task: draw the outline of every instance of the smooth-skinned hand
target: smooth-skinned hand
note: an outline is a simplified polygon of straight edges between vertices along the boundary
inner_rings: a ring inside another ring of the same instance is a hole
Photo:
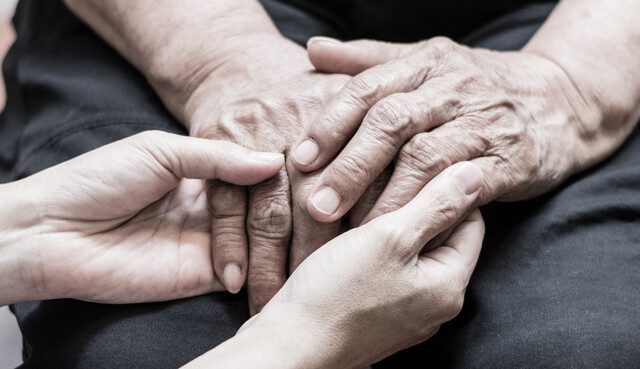
[[[278,173],[284,165],[284,156],[279,153],[252,152],[233,143],[201,139],[150,131],[108,145],[19,181],[2,186],[3,203],[5,207],[19,199],[13,210],[14,216],[2,220],[3,246],[8,254],[17,255],[16,274],[22,277],[21,300],[34,299],[72,298],[105,303],[128,303],[177,299],[225,289],[214,273],[211,251],[211,236],[207,197],[203,179],[224,181],[240,185],[256,184]]]

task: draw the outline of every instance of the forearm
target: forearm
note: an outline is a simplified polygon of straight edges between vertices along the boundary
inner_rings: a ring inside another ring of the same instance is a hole
[[[332,339],[333,333],[323,325],[318,323],[318,319],[301,318],[303,314],[297,314],[286,308],[271,304],[258,315],[238,334],[185,366],[185,369],[213,368],[230,369],[302,369],[342,369],[358,367],[339,354],[341,345]]]
[[[259,328],[250,328],[242,332],[185,366],[185,369],[213,368],[230,369],[295,369],[305,367],[304,360],[300,357],[296,358],[293,354],[296,350],[280,341],[281,337],[270,332]]]
[[[181,118],[181,109],[194,89],[208,74],[238,54],[252,47],[248,43],[247,35],[273,36],[279,33],[257,0],[219,0],[215,1],[199,0],[190,1],[152,0],[66,0],[66,5],[141,71],[160,95],[170,110]]]
[[[14,184],[5,184],[0,186],[0,306],[23,301],[37,299],[40,295],[33,276],[32,258],[28,257],[29,251],[33,249],[33,231],[35,227],[37,210],[30,201],[21,197],[19,192],[19,187]]]
[[[637,66],[640,53],[640,25],[636,18],[640,11],[640,2],[633,0],[606,1],[598,0],[564,0],[558,6],[548,20],[523,50],[547,57],[563,69],[581,93],[580,99],[574,108],[579,111],[581,127],[580,132],[590,152],[597,153],[596,157],[608,154],[626,138],[640,118],[640,70]],[[584,161],[578,165],[588,166],[595,159],[586,155]]]

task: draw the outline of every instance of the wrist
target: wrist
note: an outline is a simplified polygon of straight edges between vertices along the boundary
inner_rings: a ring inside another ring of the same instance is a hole
[[[561,1],[551,15],[525,47],[524,51],[540,55],[551,61],[564,71],[580,94],[574,110],[586,110],[594,119],[585,122],[578,133],[581,148],[576,161],[579,170],[594,164],[606,157],[624,141],[640,118],[640,71],[637,67],[637,57],[640,47],[637,41],[640,37],[640,28],[631,10],[639,7],[638,3],[632,1],[616,2],[616,6],[596,1]]]
[[[289,40],[278,34],[261,33],[246,36],[242,41],[242,45],[234,51],[229,53],[229,57],[225,62],[215,65],[215,68],[206,68],[207,74],[196,83],[183,90],[183,94],[185,99],[178,112],[173,112],[193,136],[210,138],[199,134],[200,127],[208,130],[212,119],[212,111],[217,111],[230,104],[237,103],[238,99],[246,100],[269,94],[267,87],[280,85],[290,79],[300,78],[301,74],[313,72],[313,68],[306,55],[305,49]],[[216,93],[225,90],[224,94]]]
[[[246,41],[251,38],[259,39],[278,36],[277,31],[267,29],[232,35],[226,34],[224,38],[217,41],[203,39],[199,37],[196,39],[190,35],[183,37],[191,41],[185,42],[176,36],[165,46],[146,58],[148,62],[142,68],[150,84],[158,94],[170,111],[176,115],[180,115],[180,108],[189,98],[200,84],[213,73],[228,64],[234,63],[242,57],[252,45]]]
[[[13,303],[43,298],[42,289],[35,272],[37,266],[36,257],[38,244],[37,239],[40,210],[32,198],[22,197],[20,188],[26,184],[21,181],[8,184],[0,185],[0,245],[0,306]]]
[[[290,308],[271,303],[266,306],[264,310],[238,332],[235,336],[188,365],[188,369],[209,368],[214,362],[216,367],[249,369],[256,368],[267,369],[271,368],[286,369],[327,369],[357,368],[358,367],[340,359],[341,344],[332,341],[331,334],[326,327],[316,320],[310,320],[308,316],[295,311]]]
[[[576,63],[563,63],[567,60],[564,52],[539,47],[539,43],[524,48],[523,52],[540,58],[546,62],[548,72],[544,73],[547,77],[551,92],[555,92],[555,101],[566,103],[567,119],[567,133],[562,139],[562,145],[567,149],[565,158],[566,166],[563,171],[568,175],[572,175],[596,164],[611,154],[624,140],[630,132],[634,124],[640,117],[632,111],[637,108],[627,98],[620,99],[618,93],[607,93],[597,85],[597,78],[603,74],[592,70],[587,72]],[[580,58],[575,54],[572,59]]]

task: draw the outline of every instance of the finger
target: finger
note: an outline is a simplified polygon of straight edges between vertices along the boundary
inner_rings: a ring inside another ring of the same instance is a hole
[[[421,133],[415,136],[406,144],[401,149],[397,159],[394,172],[386,188],[371,211],[364,220],[365,223],[377,217],[398,209],[406,204],[417,195],[427,183],[446,168],[458,162],[475,158],[483,154],[487,148],[489,142],[484,139],[480,130],[476,129],[476,125],[466,118],[460,118],[452,122],[447,123],[429,132]]]
[[[289,244],[292,227],[290,190],[289,181],[286,171],[282,169],[279,174],[260,184],[251,187],[249,194],[249,211],[247,221],[247,230],[250,248],[249,257],[248,289],[250,313],[253,315],[258,313],[285,283]]]
[[[455,229],[449,238],[440,246],[424,254],[420,257],[420,261],[423,265],[425,270],[433,269],[428,266],[429,263],[434,262],[450,267],[453,272],[458,275],[462,284],[466,287],[474,269],[479,256],[484,236],[484,223],[480,211],[476,209],[458,226]]]
[[[349,228],[354,228],[360,226],[367,214],[369,214],[377,201],[385,189],[393,172],[392,166],[390,166],[378,177],[377,177],[353,207],[349,214]]]
[[[293,146],[292,154],[290,158],[294,167],[298,170],[307,172],[317,170],[331,159],[354,133],[371,107],[384,98],[394,94],[415,91],[426,79],[431,77],[430,72],[429,62],[419,62],[417,55],[412,55],[405,58],[396,60],[372,68],[350,80],[327,105],[313,124],[307,126],[301,136]]]
[[[437,78],[428,82],[419,92],[407,94],[396,94],[382,100],[371,108],[358,131],[336,159],[327,166],[314,188],[309,203],[309,212],[318,221],[333,221],[344,215],[353,205],[371,183],[393,159],[405,142],[418,133],[427,131],[455,118],[456,110],[452,106],[456,104],[450,98],[453,94],[441,93],[442,84]]]
[[[484,178],[484,183],[480,191],[477,203],[480,206],[495,200],[500,200],[513,194],[513,183],[528,183],[527,173],[518,173],[511,169],[507,159],[503,159],[501,156],[487,155],[472,159],[471,162],[478,166],[483,172],[488,174]]]
[[[244,187],[234,185],[219,181],[210,181],[208,190],[209,208],[211,217],[212,247],[212,257],[214,270],[218,278],[229,292],[234,293],[239,292],[245,282],[246,278],[248,259],[248,242],[245,227],[246,211],[246,191]]]
[[[123,140],[124,145],[133,144],[158,164],[158,172],[168,172],[176,178],[216,179],[240,185],[246,185],[258,183],[272,176],[284,166],[284,158],[282,154],[251,151],[230,142],[210,140],[177,135],[156,131],[148,131]]]
[[[395,94],[412,92],[431,79],[448,74],[459,69],[464,63],[449,62],[448,59],[452,54],[462,52],[463,48],[450,40],[442,38],[434,38],[421,44],[403,57],[373,67],[356,76],[330,101],[314,124],[309,125],[292,147],[292,162],[297,171],[315,171],[327,163],[340,149],[356,130],[371,107],[383,98]],[[446,95],[458,107],[459,91],[452,91],[457,93]]]
[[[391,242],[387,242],[392,248],[407,256],[409,261],[416,258],[428,241],[444,231],[469,212],[476,202],[483,180],[483,173],[478,166],[469,162],[462,162],[453,165],[445,170],[430,182],[404,207],[396,211],[380,217],[370,222],[367,226],[383,229]]]
[[[346,42],[342,42],[336,39],[325,37],[312,37],[307,44],[307,49],[309,60],[318,71],[326,73],[332,73],[345,74],[353,76],[377,65],[382,64],[401,57],[405,55],[418,46],[415,44],[407,44],[391,43],[369,40],[359,40]]]
[[[288,166],[288,170],[291,182],[292,194],[293,230],[289,267],[290,274],[310,255],[320,247],[339,235],[341,231],[341,222],[321,223],[313,219],[307,212],[306,204],[308,197],[309,191],[315,180],[318,174],[305,174],[294,170],[289,161]]]

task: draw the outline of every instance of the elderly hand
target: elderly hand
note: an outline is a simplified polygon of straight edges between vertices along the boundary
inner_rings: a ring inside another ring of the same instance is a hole
[[[601,117],[596,106],[590,104],[569,75],[549,58],[527,52],[496,52],[480,49],[471,49],[444,38],[437,38],[416,44],[392,44],[370,41],[359,41],[343,43],[318,39],[309,43],[309,57],[319,71],[356,75],[327,106],[314,124],[308,125],[298,141],[291,160],[294,167],[305,172],[316,171],[329,163],[314,186],[307,205],[311,216],[320,221],[336,221],[350,209],[370,183],[395,157],[396,165],[391,181],[365,221],[403,206],[443,169],[456,162],[470,159],[485,172],[485,180],[477,204],[483,204],[495,199],[508,201],[533,197],[551,189],[572,174],[602,159],[616,147],[620,139],[594,140]]]
[[[287,153],[290,145],[332,95],[342,87],[349,77],[342,75],[322,75],[314,72],[303,48],[285,39],[257,0],[193,0],[188,2],[147,0],[65,0],[66,5],[143,73],[166,107],[190,132],[192,136],[232,141],[253,149]],[[247,188],[210,182],[209,198],[211,202],[214,264],[215,272],[230,292],[236,292],[247,282],[251,313],[258,311],[284,282],[287,272],[287,258],[293,270],[310,252],[340,233],[341,223],[320,224],[307,214],[305,202],[314,177],[284,171],[264,184]],[[363,218],[373,204],[368,199],[376,199],[385,186],[373,187],[354,212],[354,223]],[[292,252],[288,256],[290,238]]]
[[[282,154],[252,152],[232,143],[191,138],[158,132],[146,132],[101,148],[17,182],[1,186],[0,194],[3,201],[0,248],[3,254],[16,257],[1,257],[3,266],[15,265],[14,277],[20,276],[22,283],[9,285],[14,294],[3,290],[2,297],[10,302],[33,299],[71,298],[110,303],[124,303],[175,299],[225,289],[215,276],[212,265],[210,224],[203,179],[216,179],[242,185],[255,184],[276,174],[285,165]]]
[[[455,317],[462,308],[465,291],[479,255],[482,242],[484,227],[479,211],[473,209],[482,181],[482,173],[477,166],[466,162],[453,165],[432,181],[407,205],[396,211],[382,216],[331,241],[305,260],[261,313],[245,324],[236,336],[187,366],[193,368],[217,366],[223,368],[361,368],[404,348],[420,343],[435,334],[441,324]],[[466,217],[442,245],[434,249],[424,248],[432,238]],[[286,360],[279,356],[278,352],[286,352]]]
[[[228,62],[217,68],[195,89],[185,107],[185,118],[192,136],[231,141],[253,149],[286,153],[296,138],[349,78],[343,75],[315,73],[304,49],[278,35],[262,34],[242,39],[245,47]],[[320,224],[307,214],[306,203],[309,188],[316,176],[290,175],[283,169],[278,175],[260,184],[246,188],[219,182],[211,183],[209,195],[211,200],[214,265],[215,271],[230,292],[238,292],[247,279],[251,313],[258,312],[286,281],[290,241],[292,241],[290,262],[292,270],[313,251],[340,233],[341,223]],[[372,200],[363,202],[362,219],[373,204]],[[376,197],[381,193],[384,186],[377,186]]]

